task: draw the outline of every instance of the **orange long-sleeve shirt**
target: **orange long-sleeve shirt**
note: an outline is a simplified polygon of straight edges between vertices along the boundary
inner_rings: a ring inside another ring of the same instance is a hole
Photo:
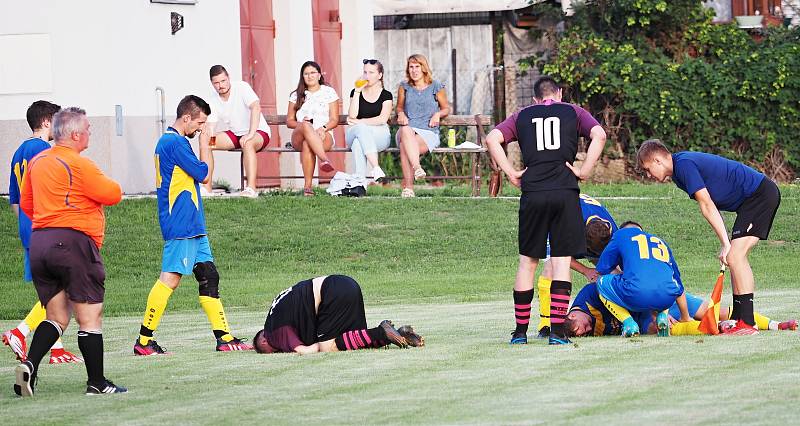
[[[84,233],[93,239],[99,249],[103,243],[105,227],[104,205],[113,205],[121,200],[121,187],[117,182],[104,175],[94,162],[68,147],[55,146],[42,152],[31,161],[25,174],[21,192],[20,207],[32,220],[32,229],[57,227],[64,228],[71,228]]]

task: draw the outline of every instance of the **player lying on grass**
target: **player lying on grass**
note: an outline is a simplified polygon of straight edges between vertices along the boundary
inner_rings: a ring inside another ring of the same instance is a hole
[[[572,336],[578,337],[591,336],[620,336],[622,328],[621,324],[601,302],[595,283],[589,283],[581,289],[570,308],[567,318],[566,326]],[[697,328],[708,307],[708,302],[686,291],[687,307],[690,315],[696,321],[682,322],[673,321],[680,316],[680,311],[676,302],[669,309],[672,335],[687,335],[702,334]],[[793,319],[782,322],[775,321],[756,312],[755,316],[757,325],[762,330],[798,330],[798,321]],[[640,329],[649,334],[657,334],[657,327],[652,315],[642,314],[633,315]],[[720,312],[720,320],[729,320],[731,307],[723,307]]]
[[[424,346],[424,338],[416,334],[411,326],[405,326],[395,329],[391,321],[385,320],[376,327],[367,329],[362,293],[358,283],[351,277],[340,275],[329,275],[302,281],[283,291],[273,300],[267,315],[264,328],[254,336],[254,346],[258,353],[287,352],[296,352],[302,354],[321,352],[330,352],[371,348],[378,348],[393,344],[402,348],[410,346]]]
[[[687,306],[679,270],[670,249],[662,239],[643,231],[640,224],[628,221],[624,223],[613,236],[601,255],[597,265],[597,272],[603,275],[597,279],[598,294],[602,303],[622,324],[622,335],[629,337],[637,335],[641,332],[636,320],[631,314],[648,315],[653,311],[658,312],[657,325],[659,329],[659,335],[669,335],[669,322],[666,310],[677,301],[680,311],[680,321],[685,322],[691,320]],[[621,274],[611,274],[619,267],[623,270]]]
[[[594,282],[598,276],[596,270],[593,266],[596,265],[601,252],[617,229],[617,225],[609,212],[600,202],[585,194],[580,194],[580,205],[585,225],[586,253],[573,257],[570,263],[571,269],[584,275],[590,282]],[[549,260],[549,245],[548,248],[548,257],[544,262],[543,270],[537,282],[539,305],[539,321],[537,338],[548,338],[550,333],[550,290],[553,274],[552,266]],[[519,335],[512,338],[510,344],[522,344],[527,343],[527,335]],[[588,267],[578,260],[585,259],[591,262],[592,267]],[[523,324],[525,331],[527,331],[527,324]]]

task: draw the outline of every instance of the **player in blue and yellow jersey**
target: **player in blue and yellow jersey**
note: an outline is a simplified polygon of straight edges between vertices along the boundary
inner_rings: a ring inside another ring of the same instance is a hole
[[[27,283],[32,281],[29,258],[30,239],[32,231],[32,221],[19,207],[23,179],[29,163],[39,153],[51,147],[48,142],[52,139],[51,125],[53,115],[60,110],[60,106],[46,101],[40,100],[32,103],[28,109],[26,115],[27,121],[33,133],[31,137],[22,142],[12,157],[9,185],[9,201],[14,212],[18,219],[18,234],[24,250],[23,278]],[[38,301],[21,323],[16,327],[3,333],[2,338],[3,343],[11,348],[19,360],[24,360],[27,346],[26,338],[46,317],[46,310]],[[51,349],[50,364],[61,363],[82,362],[81,358],[67,351],[63,347],[62,340],[58,339]]]
[[[596,268],[600,276],[597,281],[598,293],[603,304],[622,324],[622,334],[627,337],[638,335],[640,331],[632,312],[649,314],[654,311],[659,312],[658,319],[659,335],[668,335],[669,320],[665,311],[677,301],[681,311],[680,321],[690,321],[680,273],[671,250],[661,238],[643,231],[641,226],[634,222],[626,222],[613,236],[601,255]],[[612,274],[618,267],[622,270],[622,274]]]
[[[202,199],[199,195],[199,184],[208,180],[208,165],[197,159],[188,140],[199,132],[211,111],[209,106],[203,99],[189,94],[181,100],[177,108],[177,120],[158,141],[155,151],[156,178],[159,221],[165,242],[163,250],[161,274],[149,294],[139,337],[134,346],[134,355],[164,354],[165,350],[152,338],[158,326],[170,296],[180,283],[182,276],[193,273],[199,284],[199,301],[210,322],[216,341],[216,351],[249,350],[253,347],[232,336],[219,295],[219,276],[215,265],[206,231]]]
[[[596,264],[600,254],[618,227],[608,210],[597,200],[587,194],[580,194],[580,205],[585,226],[586,252],[572,258],[570,264],[571,269],[582,274],[591,282],[596,281],[597,273],[595,269],[582,263],[577,259],[587,259],[592,265]],[[538,332],[537,338],[548,338],[550,333],[550,288],[552,281],[552,267],[549,261],[549,252],[548,257],[545,261],[543,270],[537,282],[539,305],[539,323],[537,328]],[[512,338],[510,344],[522,344],[527,343],[527,335],[517,335]]]
[[[601,302],[596,283],[589,283],[581,289],[571,305],[567,318],[566,326],[572,336],[580,337],[587,336],[621,336],[621,324]],[[694,321],[672,323],[671,335],[690,335],[703,334],[697,328],[708,307],[708,302],[701,298],[686,291],[687,309]],[[794,319],[781,322],[775,321],[757,312],[755,316],[759,330],[798,330],[798,321]],[[657,328],[652,315],[648,313],[635,313],[634,317],[641,331],[648,334],[657,334]],[[680,308],[676,302],[669,309],[669,315],[674,318],[680,318]],[[730,307],[723,307],[720,311],[720,320],[727,320],[730,315]]]

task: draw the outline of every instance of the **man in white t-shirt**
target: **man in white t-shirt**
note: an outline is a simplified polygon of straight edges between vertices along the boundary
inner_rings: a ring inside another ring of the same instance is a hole
[[[271,132],[261,112],[259,99],[249,84],[243,81],[231,82],[227,71],[222,65],[215,65],[210,68],[209,76],[216,95],[211,97],[212,112],[207,121],[207,130],[201,133],[200,159],[209,165],[209,182],[200,188],[202,194],[210,194],[214,167],[213,150],[226,150],[241,149],[246,178],[246,187],[240,192],[241,196],[255,198],[259,195],[256,190],[257,153],[267,147],[270,140]]]

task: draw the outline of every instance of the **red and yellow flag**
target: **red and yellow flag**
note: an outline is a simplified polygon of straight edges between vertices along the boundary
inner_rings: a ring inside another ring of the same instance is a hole
[[[723,288],[725,268],[723,267],[720,271],[709,301],[708,308],[701,321],[698,329],[706,334],[713,335],[719,334],[719,327],[718,329],[721,296]]]

